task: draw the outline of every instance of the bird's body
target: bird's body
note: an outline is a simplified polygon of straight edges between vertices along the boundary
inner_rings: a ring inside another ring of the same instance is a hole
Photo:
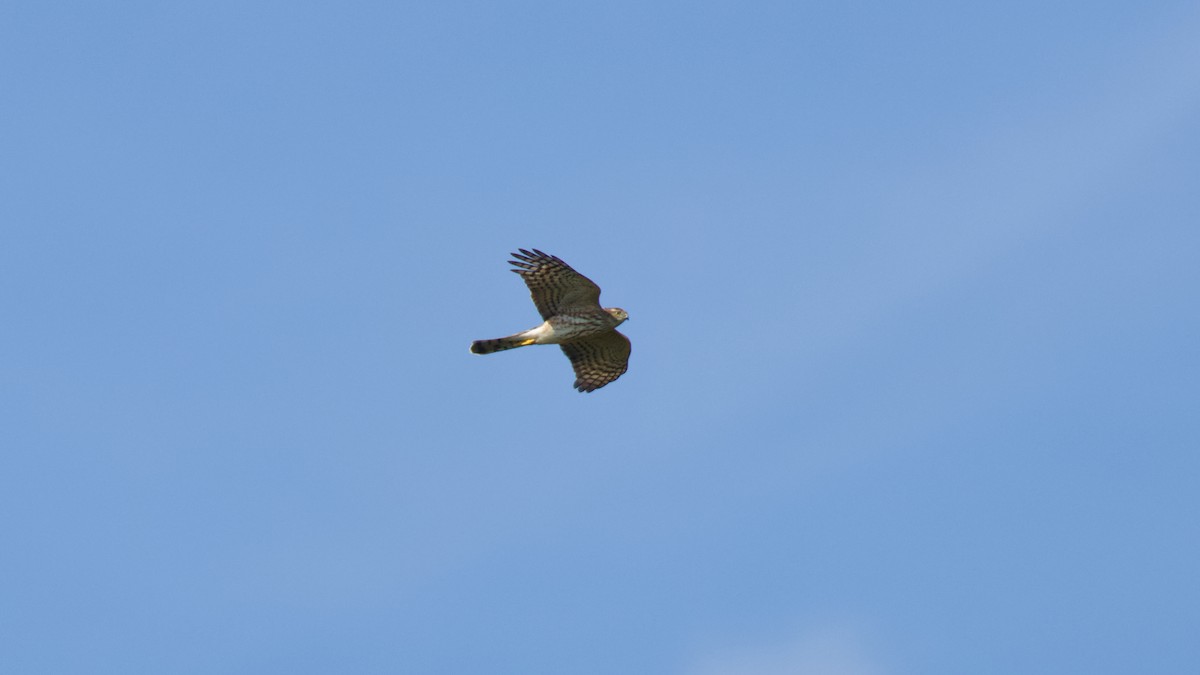
[[[512,270],[522,276],[530,290],[532,298],[544,320],[540,326],[507,337],[474,341],[471,346],[471,353],[484,354],[537,344],[559,344],[570,360],[577,376],[575,387],[582,392],[591,392],[615,380],[627,370],[630,344],[627,338],[614,329],[628,318],[628,314],[620,308],[602,308],[599,304],[600,288],[559,259],[536,250],[528,251],[521,249],[510,263],[519,268]]]
[[[536,344],[560,344],[572,342],[609,331],[615,328],[627,318],[622,309],[602,309],[602,313],[588,312],[566,312],[552,317],[538,326],[514,335],[501,338],[474,341],[471,346],[472,353],[483,354]]]

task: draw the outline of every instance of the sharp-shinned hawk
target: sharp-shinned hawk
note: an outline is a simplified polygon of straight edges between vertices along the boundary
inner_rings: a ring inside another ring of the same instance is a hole
[[[631,349],[630,340],[614,329],[628,318],[628,314],[620,308],[602,308],[599,303],[600,288],[560,259],[537,250],[520,249],[509,262],[517,268],[510,270],[520,275],[530,290],[532,299],[544,321],[541,325],[517,334],[500,338],[474,341],[469,349],[474,354],[484,354],[536,344],[558,344],[571,362],[576,375],[574,387],[581,392],[591,392],[619,378],[627,369]]]

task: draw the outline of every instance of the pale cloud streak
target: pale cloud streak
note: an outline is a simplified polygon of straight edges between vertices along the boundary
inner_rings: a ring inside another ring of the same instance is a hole
[[[702,656],[689,671],[689,675],[887,675],[888,671],[873,653],[860,633],[852,629],[831,627],[799,633],[781,641],[744,645],[718,650]]]

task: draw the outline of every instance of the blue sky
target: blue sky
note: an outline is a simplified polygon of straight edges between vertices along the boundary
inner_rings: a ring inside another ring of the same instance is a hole
[[[0,669],[16,673],[630,673],[727,674],[1194,673],[1200,665],[1200,417],[1200,264],[1200,16],[1190,2],[643,3],[7,3],[0,11],[0,606]],[[469,341],[530,328],[539,318],[505,257],[519,246],[556,253],[602,286],[604,303],[630,311],[631,369],[620,381],[588,396],[572,391],[569,362],[553,347],[471,356]]]

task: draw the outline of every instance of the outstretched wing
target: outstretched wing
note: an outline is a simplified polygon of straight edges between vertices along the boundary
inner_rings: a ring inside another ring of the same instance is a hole
[[[531,251],[519,249],[520,253],[512,253],[514,260],[508,262],[518,268],[511,270],[521,276],[530,290],[532,299],[544,320],[570,309],[599,309],[600,288],[586,277],[580,274],[556,256],[552,256],[535,249]]]
[[[616,380],[628,369],[628,362],[631,351],[630,341],[622,334],[614,329],[588,338],[559,345],[571,362],[577,378],[573,386],[581,392],[591,392]]]

